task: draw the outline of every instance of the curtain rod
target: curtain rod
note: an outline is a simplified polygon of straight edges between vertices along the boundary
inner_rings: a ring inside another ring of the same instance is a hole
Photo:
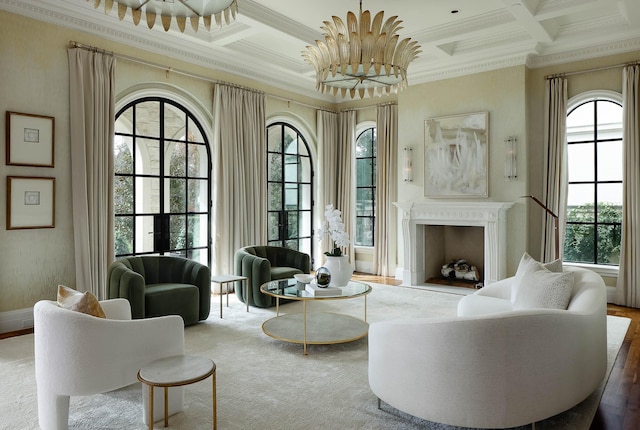
[[[570,72],[547,75],[543,78],[547,79],[552,79],[558,77],[563,77],[581,74],[601,71],[625,67],[627,66],[640,65],[640,60],[632,62],[600,67]]]
[[[323,111],[336,113],[337,111],[289,99],[275,94],[267,93],[251,88],[232,83],[222,81],[189,72],[184,71],[155,63],[142,60],[126,55],[83,44],[75,41],[70,41],[70,47],[78,48],[113,56],[117,58],[166,71],[167,77],[170,72],[216,84],[222,84],[247,90],[256,92],[260,92],[266,96],[288,102],[297,104],[306,107]],[[372,106],[366,107],[346,109],[344,110],[362,110],[371,108]],[[395,104],[393,102],[388,104]]]

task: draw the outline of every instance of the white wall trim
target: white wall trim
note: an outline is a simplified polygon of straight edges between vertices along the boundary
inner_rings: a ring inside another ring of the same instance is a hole
[[[0,312],[0,333],[4,333],[16,331],[31,328],[34,326],[33,315],[33,307],[4,312]]]

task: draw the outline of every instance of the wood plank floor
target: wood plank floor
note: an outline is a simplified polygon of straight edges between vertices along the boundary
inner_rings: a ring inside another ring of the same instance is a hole
[[[629,308],[613,305],[608,305],[608,314],[631,318],[632,321],[604,391],[603,396],[590,430],[635,430],[640,429],[640,384],[639,380],[640,366],[640,309]],[[393,278],[359,274],[354,274],[354,278],[363,281],[391,285],[400,285],[401,282]],[[32,328],[17,332],[0,334],[0,339],[24,334],[33,333]]]

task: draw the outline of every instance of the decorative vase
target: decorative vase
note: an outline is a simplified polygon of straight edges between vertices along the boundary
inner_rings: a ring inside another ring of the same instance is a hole
[[[331,286],[342,287],[346,286],[350,279],[354,271],[353,267],[349,262],[348,255],[343,255],[341,256],[326,256],[324,267],[328,269],[331,275]]]
[[[323,267],[320,267],[320,268],[316,270],[315,279],[316,277],[316,284],[321,288],[325,288],[329,286],[332,277],[330,272],[327,268]]]

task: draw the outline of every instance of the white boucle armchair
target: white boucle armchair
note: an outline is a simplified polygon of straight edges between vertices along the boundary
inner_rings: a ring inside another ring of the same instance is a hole
[[[184,354],[184,325],[181,317],[175,315],[148,319],[131,320],[131,309],[127,299],[113,299],[100,302],[106,315],[105,319],[62,308],[55,301],[41,300],[34,307],[35,370],[37,390],[39,423],[42,430],[64,430],[68,428],[70,396],[79,396],[103,393],[127,386],[137,382],[137,372],[145,363],[167,356]],[[183,399],[182,388],[170,390],[170,415],[181,411]],[[154,402],[154,421],[163,418],[163,396],[157,395]],[[148,421],[147,404],[147,390],[141,390],[144,398],[143,421]]]
[[[588,269],[564,268],[574,273],[574,284],[568,309],[511,310],[510,291],[513,285],[514,277],[496,283],[460,300],[457,317],[384,321],[371,324],[369,331],[369,382],[374,395],[392,407],[423,419],[456,426],[484,428],[506,428],[534,423],[570,409],[588,397],[598,386],[605,376],[607,360],[606,325],[606,288],[601,277]]]

